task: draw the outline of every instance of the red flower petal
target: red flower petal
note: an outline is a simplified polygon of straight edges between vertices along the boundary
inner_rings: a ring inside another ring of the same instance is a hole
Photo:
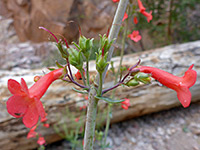
[[[184,76],[183,77],[183,82],[184,80],[183,84],[187,86],[189,88],[195,84],[197,77],[197,72],[193,70],[192,69],[194,65],[191,65],[187,71],[186,71]]]
[[[24,79],[22,77],[21,79],[21,87],[26,94],[29,95],[29,93],[27,85]]]
[[[24,116],[25,112],[26,113],[28,106],[28,104],[26,100],[27,97],[20,96],[16,95],[15,95],[11,97],[10,97],[7,102],[7,109],[8,113],[17,118],[19,118],[23,116]]]
[[[21,86],[16,80],[10,79],[8,81],[8,88],[9,90],[12,94],[23,95],[24,93],[22,90]]]
[[[44,145],[46,141],[45,141],[44,137],[39,137],[38,141],[36,142],[40,145]]]
[[[39,115],[40,116],[42,121],[41,121],[42,123],[45,119],[46,122],[47,118],[46,120],[46,114],[42,103],[39,99],[35,99],[36,105]]]
[[[31,103],[28,107],[28,108],[23,118],[23,122],[26,127],[30,128],[37,124],[39,117],[38,110],[36,106],[35,107],[35,103]]]
[[[178,89],[177,92],[177,96],[179,100],[183,106],[184,108],[185,106],[185,108],[189,106],[191,101],[191,91],[190,93],[189,88],[185,87],[182,87]]]

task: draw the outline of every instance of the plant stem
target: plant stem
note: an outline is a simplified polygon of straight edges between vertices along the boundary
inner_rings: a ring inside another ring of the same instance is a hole
[[[89,73],[89,60],[87,58],[86,63],[86,74],[87,86],[89,87],[90,86],[89,79],[90,78]]]
[[[103,74],[101,73],[99,73],[99,84],[98,91],[97,95],[100,96],[102,95],[102,90],[103,82],[103,78],[102,80]]]
[[[122,47],[120,57],[120,61],[119,65],[118,70],[115,76],[115,80],[114,84],[116,84],[118,85],[114,86],[113,86],[114,88],[113,88],[114,90],[113,90],[111,98],[112,98],[113,100],[114,96],[116,89],[114,89],[115,88],[118,87],[120,85],[121,85],[122,82],[119,82],[118,84],[117,83],[118,77],[120,73],[121,68],[124,54],[125,48],[125,42],[127,34],[127,29],[128,23],[126,19],[124,30],[122,41]],[[103,146],[105,149],[107,137],[110,124],[111,117],[110,115],[112,112],[112,106],[110,103],[108,106],[107,115],[106,126],[104,134],[104,139]]]
[[[92,84],[91,87],[89,95],[89,101],[87,111],[86,124],[84,140],[84,145],[83,149],[86,150],[93,150],[94,136],[95,129],[96,115],[97,111],[98,99],[95,98],[93,94],[96,94],[96,91],[94,86]]]
[[[89,94],[89,100],[87,113],[86,122],[86,126],[84,140],[84,150],[93,150],[93,144],[95,128],[96,115],[97,109],[98,100],[95,98],[96,92],[94,85],[92,85]],[[112,39],[117,38],[122,20],[123,17],[128,3],[128,0],[120,0],[112,25],[109,36],[109,40],[111,41]],[[107,61],[110,61],[113,53],[114,48],[112,45],[109,51]],[[103,84],[103,80],[104,81],[108,66],[107,67],[102,76],[102,82],[101,84]],[[101,86],[101,91],[99,87],[99,92],[102,91],[102,85]]]
[[[110,124],[111,116],[110,115],[112,112],[112,104],[108,104],[107,113],[106,127],[104,133],[104,138],[103,145],[103,149],[105,149],[107,137]]]

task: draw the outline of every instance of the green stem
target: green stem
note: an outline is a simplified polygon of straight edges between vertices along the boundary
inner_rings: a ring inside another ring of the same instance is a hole
[[[86,86],[85,77],[83,73],[83,69],[80,70],[80,71],[84,85]]]
[[[115,80],[114,85],[116,84],[118,80],[118,76],[119,76],[122,64],[124,54],[125,48],[125,42],[127,34],[128,21],[127,23],[127,20],[125,24],[124,31],[122,41],[122,47],[120,57],[120,61],[117,72],[115,76]],[[111,120],[110,114],[112,113],[112,106],[113,105],[109,104],[107,110],[108,108],[107,113],[106,127],[104,133],[104,139],[103,146],[105,149],[107,137],[110,124],[110,120]],[[115,98],[114,97],[114,95],[116,90],[115,88],[112,92],[111,99]]]
[[[99,73],[99,86],[98,84],[99,88],[98,86],[98,91],[97,95],[100,96],[102,95],[102,91],[103,81],[103,77],[102,79],[103,75],[102,73]]]
[[[84,138],[84,150],[93,150],[93,144],[95,128],[96,117],[98,100],[95,98],[96,92],[94,85],[92,85],[90,89],[89,96],[89,100],[87,112],[86,122],[86,126]],[[114,21],[113,21],[109,36],[109,40],[111,41],[112,39],[117,38],[122,20],[123,17],[128,3],[128,0],[120,0],[116,13],[114,17]],[[114,48],[112,45],[111,48],[110,48],[107,61],[110,61],[113,53]],[[107,68],[106,68],[101,78],[102,78],[102,83],[100,84],[103,84],[107,70]],[[100,90],[100,87],[98,92],[101,93],[100,91],[102,91],[102,85]]]
[[[110,115],[112,112],[112,104],[108,104],[107,113],[106,127],[104,133],[104,139],[103,144],[103,148],[104,150],[107,143],[106,142],[109,128],[110,124],[111,116]]]
[[[89,60],[87,58],[86,63],[86,74],[87,86],[89,87],[90,86],[89,79],[90,78],[89,73]]]
[[[96,116],[97,112],[98,99],[95,98],[93,94],[96,94],[96,91],[94,85],[91,85],[91,87],[89,95],[89,101],[87,111],[86,124],[84,140],[84,145],[83,149],[86,150],[93,150],[94,137],[95,129]]]

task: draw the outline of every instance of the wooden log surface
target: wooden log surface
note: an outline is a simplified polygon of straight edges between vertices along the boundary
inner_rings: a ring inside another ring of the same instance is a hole
[[[192,101],[195,102],[200,100],[200,41],[193,42],[182,44],[172,45],[161,48],[125,56],[124,58],[123,65],[130,66],[137,62],[140,57],[142,61],[142,65],[154,66],[179,76],[182,76],[191,64],[195,64],[194,68],[197,72],[198,75],[196,84],[190,89],[192,94]],[[124,110],[118,105],[114,106],[113,111],[112,123],[121,121],[146,114],[160,111],[179,106],[180,104],[174,91],[163,86],[159,86],[157,82],[153,82],[152,84],[139,86],[134,88],[122,87],[117,88],[116,95],[117,98],[129,98],[131,105],[128,110]],[[12,78],[19,81],[22,76],[26,80],[29,86],[32,84],[33,76],[42,74],[42,70],[46,69],[40,69],[38,70],[0,71],[0,121],[0,149],[15,149],[17,150],[37,148],[36,139],[26,139],[26,137],[28,130],[22,123],[21,119],[16,119],[9,115],[7,112],[5,104],[9,96],[11,95],[7,89],[7,79]],[[70,121],[62,117],[64,109],[69,106],[72,114],[79,116],[80,112],[76,110],[87,102],[77,95],[77,93],[72,90],[73,85],[65,83],[57,80],[49,89],[41,101],[45,104],[45,109],[48,114],[48,123],[50,124],[50,128],[41,127],[40,132],[46,139],[47,143],[51,143],[61,139],[56,133],[52,126],[60,122],[64,123]],[[112,85],[110,74],[108,74],[104,87],[104,89]],[[90,65],[91,74],[95,74],[95,64],[93,61]],[[113,58],[114,64],[117,67],[120,57]],[[104,108],[105,104],[102,101],[99,111],[105,112]]]

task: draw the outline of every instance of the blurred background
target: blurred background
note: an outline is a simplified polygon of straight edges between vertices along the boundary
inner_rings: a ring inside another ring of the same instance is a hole
[[[38,73],[42,74],[41,68],[54,66],[57,59],[63,65],[64,61],[60,56],[55,45],[55,40],[50,36],[48,32],[41,30],[37,27],[42,26],[48,29],[60,38],[65,37],[71,45],[72,41],[78,42],[79,34],[78,26],[80,26],[83,35],[90,38],[95,38],[95,42],[94,53],[98,46],[99,34],[106,34],[112,22],[117,5],[111,0],[7,0],[0,0],[0,95],[1,107],[0,118],[0,145],[6,150],[6,145],[10,144],[10,149],[32,149],[37,147],[36,141],[25,138],[28,131],[22,124],[21,120],[17,120],[10,117],[7,113],[5,107],[5,103],[9,95],[6,86],[7,79],[10,77],[15,78],[26,77],[26,81],[32,82],[32,77]],[[196,69],[200,71],[200,41],[200,22],[200,0],[142,0],[143,3],[147,10],[152,12],[153,19],[148,23],[143,15],[137,12],[135,13],[139,22],[136,26],[133,22],[133,16],[129,16],[128,23],[128,34],[138,29],[143,39],[137,43],[127,38],[125,45],[125,60],[127,65],[137,61],[139,57],[144,58],[144,63],[152,65],[158,63],[158,66],[170,72],[181,72],[183,74],[191,63],[195,63]],[[108,142],[112,146],[107,149],[120,150],[132,150],[133,146],[135,150],[200,150],[200,104],[197,102],[186,110],[182,108],[175,108],[171,110],[134,119],[122,122],[112,125],[111,129],[109,133]],[[74,95],[69,92],[62,94],[67,91],[54,86],[47,94],[45,99],[52,99],[46,105],[47,111],[55,113],[50,115],[53,119],[50,121],[51,129],[42,129],[48,144],[53,143],[46,148],[50,150],[57,149],[71,149],[69,142],[61,141],[57,143],[53,142],[63,139],[55,133],[64,131],[61,129],[56,131],[53,127],[58,121],[59,117],[54,114],[61,110],[65,110],[69,102],[71,104],[69,110],[72,112],[77,112],[73,105],[75,100],[85,100],[84,96],[80,97]],[[157,103],[157,98],[169,99],[174,98],[177,103],[171,103],[163,104],[158,101],[159,105],[146,104],[147,109],[143,108],[140,103],[132,103],[133,106],[129,112],[119,111],[119,106],[114,112],[118,115],[114,115],[114,122],[130,119],[134,117],[179,106],[178,100],[176,98],[176,93],[169,91],[157,94],[149,92],[158,91],[164,87],[153,88],[156,84],[152,86],[152,91],[148,91],[146,86],[138,91],[119,90],[118,96],[129,96],[135,99],[147,92],[148,97]],[[177,58],[177,50],[171,60],[167,54],[167,49],[173,49],[173,46],[162,49],[164,53],[156,51],[155,56],[145,59],[158,48],[174,44],[187,44],[174,49],[180,49],[180,54],[173,65],[173,58]],[[122,35],[124,31],[122,26],[115,47],[114,56],[119,56],[120,54]],[[199,94],[199,87],[195,87],[193,91],[195,101],[200,100]],[[131,6],[134,10],[138,9],[137,0],[130,0]],[[188,48],[185,53],[181,53],[185,46]],[[139,108],[137,113],[132,115],[132,112],[136,109]],[[192,46],[186,43],[196,41]],[[162,56],[164,59],[161,61],[156,59]],[[118,120],[115,117],[121,116],[125,116]],[[77,104],[78,108],[86,104]],[[115,58],[115,62],[119,62],[119,58]],[[77,117],[76,113],[72,119]]]
[[[45,1],[37,0],[1,0],[0,3],[1,8],[0,11],[0,29],[1,33],[0,38],[0,45],[1,49],[0,54],[0,67],[3,69],[7,69],[19,66],[24,68],[29,67],[34,68],[34,65],[41,60],[43,60],[39,66],[43,65],[45,66],[53,65],[52,60],[58,59],[57,56],[53,58],[49,53],[52,53],[53,57],[58,52],[53,49],[53,53],[48,47],[49,41],[55,41],[49,34],[49,33],[38,29],[39,25],[48,29],[57,35],[63,35],[70,43],[77,40],[79,36],[78,25],[80,25],[83,34],[87,37],[94,37],[97,41],[100,34],[105,34],[111,25],[117,4],[110,0],[103,0],[100,2],[97,0],[60,0],[56,1],[52,0]],[[142,40],[140,42],[136,43],[130,40],[131,39],[126,40],[126,47],[125,54],[146,50],[172,44],[193,41],[200,39],[200,12],[199,14],[200,7],[199,0],[143,0],[143,2],[148,11],[152,10],[153,20],[149,23],[147,22],[145,17],[141,14],[136,12],[135,14],[140,22],[136,26],[133,22],[133,16],[129,17],[128,33],[130,33],[134,30],[138,30],[142,36]],[[21,51],[26,51],[27,53],[26,46],[27,46],[33,58],[30,60],[22,59],[24,65],[20,64],[18,57],[12,58],[14,56],[6,56],[11,53],[9,52],[12,46]],[[138,10],[137,1],[130,1],[132,7]],[[5,59],[9,59],[14,61],[18,64],[5,64]],[[115,50],[115,55],[119,55],[119,50]],[[24,66],[32,61],[31,65]],[[31,52],[30,47],[34,47],[32,51]],[[21,42],[26,42],[22,45],[20,45]],[[51,57],[46,58],[47,54]],[[118,42],[120,45],[120,36]]]

